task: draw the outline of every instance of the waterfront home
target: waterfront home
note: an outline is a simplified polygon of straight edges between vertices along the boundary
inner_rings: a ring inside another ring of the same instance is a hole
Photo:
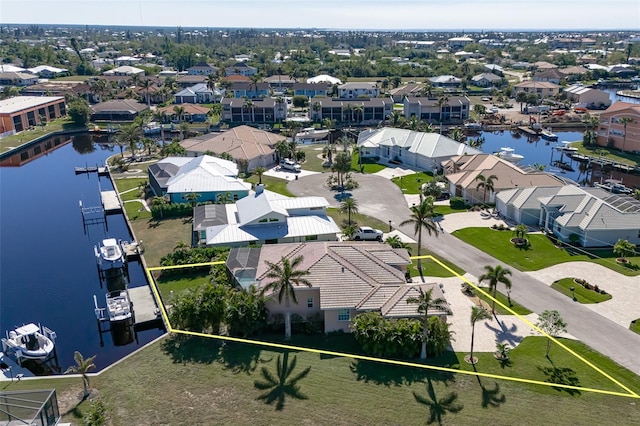
[[[473,155],[481,152],[476,149],[442,135],[435,133],[420,132],[407,129],[385,127],[380,129],[365,130],[358,135],[357,145],[363,158],[376,158],[383,162],[392,162],[430,172],[437,172],[442,162],[450,159],[455,156],[466,154]]]
[[[39,125],[42,121],[47,122],[61,117],[66,115],[65,97],[55,96],[16,96],[4,100],[0,100],[0,136],[8,136]]]
[[[179,106],[184,109],[184,113],[182,115],[178,116],[175,111],[176,105],[170,105],[160,108],[157,110],[163,117],[163,122],[184,122],[182,121],[191,122],[206,122],[210,109],[205,107],[189,103],[184,103]]]
[[[90,121],[132,121],[142,112],[149,109],[149,106],[145,104],[132,99],[124,99],[122,100],[112,100],[96,104],[90,107],[91,112]]]
[[[554,186],[564,185],[565,181],[558,177],[542,171],[526,171],[511,163],[495,155],[489,154],[476,154],[474,155],[464,155],[453,157],[449,160],[442,163],[445,177],[449,185],[449,191],[452,197],[462,197],[467,204],[488,203],[494,203],[496,194],[501,191],[514,188]],[[482,187],[478,188],[480,174],[486,178],[493,176],[493,191],[487,191]]]
[[[237,286],[245,288],[254,285],[260,290],[273,280],[266,276],[269,270],[267,262],[278,264],[284,256],[291,259],[301,255],[303,260],[298,269],[310,271],[305,278],[311,283],[311,287],[299,286],[295,288],[298,303],[291,301],[289,309],[278,301],[277,294],[269,292],[267,306],[272,316],[289,312],[306,320],[315,318],[324,323],[324,333],[336,331],[350,332],[351,322],[360,312],[377,311],[387,318],[420,318],[416,304],[406,303],[409,298],[418,296],[420,291],[432,290],[432,298],[445,298],[441,289],[437,283],[407,284],[405,274],[411,262],[406,249],[394,249],[386,244],[362,242],[306,242],[294,244],[282,244],[252,248],[232,249],[227,259],[227,269]],[[447,304],[442,310],[433,308],[428,314],[446,318],[451,312]]]
[[[461,123],[469,119],[470,109],[470,101],[468,97],[464,96],[449,96],[442,105],[437,98],[419,97],[405,97],[403,101],[403,114],[408,120],[413,116],[417,117],[421,120],[433,123]]]
[[[186,139],[180,142],[188,156],[201,156],[208,152],[214,152],[218,155],[224,153],[231,155],[236,162],[245,162],[249,171],[259,167],[269,168],[276,165],[276,155],[274,147],[277,142],[283,140],[283,136],[245,125],[241,125],[220,133],[213,133]]]
[[[611,146],[625,151],[640,152],[640,105],[632,103],[618,101],[614,103],[606,110],[601,113],[599,117],[599,123],[597,133],[597,143],[602,146]],[[626,124],[624,118],[630,119]]]
[[[559,85],[553,83],[541,81],[525,81],[514,85],[513,96],[515,96],[520,92],[524,92],[528,94],[534,93],[540,98],[544,99],[545,98],[553,97],[559,93],[560,87]]]
[[[155,196],[163,196],[173,203],[186,203],[190,194],[197,194],[197,202],[216,202],[220,195],[229,195],[231,199],[235,201],[247,196],[251,189],[251,185],[238,178],[238,168],[234,162],[207,155],[197,157],[167,157],[150,166],[148,170],[149,184]]]
[[[611,105],[611,101],[608,93],[601,90],[590,88],[580,84],[578,85],[573,85],[564,89],[567,99],[575,104],[576,107],[599,108],[607,107]]]
[[[564,186],[520,188],[516,188],[499,192],[496,197],[496,208],[507,218],[534,227],[539,227],[551,233],[564,242],[577,242],[584,247],[597,247],[612,246],[620,239],[626,240],[633,244],[640,244],[640,202],[627,195],[613,194],[598,188],[589,188],[568,185]]]
[[[232,204],[220,204],[216,206],[200,206],[195,208],[193,224],[194,239],[199,245],[241,247],[251,244],[274,244],[309,241],[336,241],[340,229],[326,213],[326,209],[329,205],[324,197],[289,197],[266,190],[262,185],[256,185],[255,193],[241,199]]]
[[[176,104],[191,103],[208,103],[219,102],[224,93],[217,89],[212,90],[204,83],[200,83],[184,89],[176,93],[174,96]]]

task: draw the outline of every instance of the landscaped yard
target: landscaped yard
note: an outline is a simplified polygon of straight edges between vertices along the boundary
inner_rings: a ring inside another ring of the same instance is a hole
[[[622,152],[617,149],[610,148],[597,145],[586,147],[580,142],[570,144],[574,147],[578,148],[578,153],[598,157],[602,154],[604,159],[611,160],[621,163],[636,166],[640,166],[640,155],[635,155],[630,153]]]
[[[154,277],[158,289],[165,304],[169,303],[170,299],[171,293],[177,294],[186,289],[198,287],[209,282],[209,271],[201,271],[199,272],[183,273],[179,274],[153,273],[159,275],[159,277]]]
[[[581,285],[574,282],[574,278],[564,278],[554,282],[551,287],[569,297],[575,297],[575,301],[584,304],[599,303],[613,298],[610,294],[602,294],[593,290],[587,289]],[[573,287],[574,291],[571,290]]]
[[[453,235],[494,257],[522,271],[528,271],[537,270],[561,263],[572,261],[584,261],[597,263],[628,276],[639,275],[640,271],[631,269],[620,265],[615,261],[616,256],[610,251],[598,251],[600,258],[580,253],[569,247],[558,248],[543,234],[528,234],[529,247],[523,249],[515,247],[509,240],[515,235],[509,231],[497,231],[487,228],[466,228],[453,232]],[[633,264],[640,265],[640,256],[627,258]]]
[[[640,318],[637,319],[633,321],[632,322],[629,329],[638,334],[640,334]]]
[[[99,376],[91,378],[91,384],[107,407],[110,423],[114,425],[147,424],[266,424],[292,425],[307,424],[399,424],[423,424],[434,414],[439,413],[443,424],[522,424],[533,418],[535,424],[600,424],[615,420],[616,424],[640,424],[640,408],[634,399],[587,392],[563,390],[490,378],[448,373],[438,373],[413,367],[399,366],[305,352],[277,350],[249,344],[229,343],[223,345],[212,339],[173,336],[152,344]],[[511,364],[505,367],[490,354],[476,353],[480,360],[476,367],[479,372],[569,383],[609,390],[620,391],[616,386],[553,344],[549,360],[545,356],[546,339],[529,337],[516,349],[511,351]],[[15,381],[2,387],[7,391],[56,387],[64,421],[78,423],[90,404],[89,400],[75,406],[82,388],[81,378],[51,380]],[[640,389],[640,378],[576,342],[562,340],[566,344],[633,389]],[[357,348],[346,335],[331,337],[294,335],[291,343],[354,352]],[[471,370],[471,366],[459,361],[466,353],[449,353],[427,362]],[[276,371],[276,364],[286,359],[292,371],[280,381]],[[308,373],[297,381],[297,388],[289,385],[289,381],[308,369]],[[258,388],[255,382],[266,382],[268,377],[274,377],[272,385]],[[440,401],[436,405],[425,403],[433,400]],[[278,410],[275,403],[280,400],[282,405]]]
[[[495,297],[499,302],[508,307],[515,312],[520,315],[527,315],[533,312],[513,300],[509,301],[509,298],[502,293],[502,292],[498,290]],[[493,301],[485,294],[481,292],[474,289],[474,291],[477,297],[485,302],[490,306],[493,304]],[[500,304],[496,303],[495,308],[496,314],[501,315],[514,315],[506,309],[501,306]],[[481,287],[483,290],[493,296],[493,293],[486,287]]]
[[[436,215],[445,215],[453,213],[460,213],[467,212],[469,206],[465,206],[464,208],[460,209],[456,209],[452,207],[449,205],[435,205],[433,210]]]
[[[290,192],[288,190],[286,186],[288,182],[287,180],[263,175],[262,178],[262,182],[267,190],[291,197],[295,196]],[[254,174],[244,180],[253,184],[257,184],[259,181],[259,177]]]
[[[188,244],[191,242],[192,227],[191,218],[179,218],[163,219],[159,220],[142,218],[133,221],[130,216],[131,223],[135,236],[138,241],[143,240],[144,256],[148,267],[159,266],[161,258],[171,251],[178,242],[182,241]]]
[[[0,153],[5,152],[15,147],[19,146],[50,133],[66,130],[72,130],[82,128],[73,124],[70,119],[65,117],[66,118],[60,118],[46,123],[44,127],[38,125],[31,130],[26,130],[17,134],[0,138]]]
[[[418,172],[413,174],[402,176],[394,177],[392,180],[395,184],[399,186],[404,194],[419,194],[421,191],[421,187],[423,184],[433,180],[433,176],[431,173],[423,172]]]
[[[352,156],[351,163],[351,167],[353,171],[361,172],[368,174],[373,174],[378,172],[386,168],[387,166],[377,163],[374,159],[370,158],[363,158],[360,163],[358,159],[360,154],[356,153]]]

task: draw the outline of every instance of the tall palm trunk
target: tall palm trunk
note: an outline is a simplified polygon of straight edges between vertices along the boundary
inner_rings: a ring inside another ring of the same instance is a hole
[[[423,339],[421,343],[421,351],[420,358],[422,359],[426,359],[427,357],[427,352],[426,348],[428,337],[428,322],[425,320],[423,323]]]
[[[472,328],[471,345],[470,356],[470,360],[472,364],[474,363],[473,358],[474,341],[475,333],[475,322],[472,322]]]
[[[291,317],[289,297],[286,297],[285,302],[286,313],[285,314],[285,339],[288,340],[291,338]]]

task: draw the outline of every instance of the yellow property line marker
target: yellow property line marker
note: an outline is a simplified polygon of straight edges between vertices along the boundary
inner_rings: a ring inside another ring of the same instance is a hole
[[[220,340],[230,341],[272,348],[284,349],[314,353],[324,355],[335,356],[416,368],[504,380],[550,387],[567,389],[640,399],[640,396],[627,387],[557,340],[549,335],[502,303],[431,255],[412,256],[411,259],[431,259],[450,272],[474,288],[481,291],[496,303],[551,340],[593,369],[629,393],[610,391],[600,389],[553,383],[529,379],[478,372],[389,359],[366,356],[305,347],[218,335],[214,335],[177,329],[172,327],[165,307],[161,300],[156,284],[151,272],[156,271],[226,264],[226,261],[219,261],[194,264],[146,268],[146,273],[159,306],[160,310],[169,332],[173,333]]]

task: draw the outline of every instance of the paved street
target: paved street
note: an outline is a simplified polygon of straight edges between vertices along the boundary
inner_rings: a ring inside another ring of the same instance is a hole
[[[575,302],[549,287],[549,283],[541,281],[537,278],[546,279],[541,274],[522,272],[510,267],[513,274],[511,278],[513,284],[511,296],[536,313],[549,309],[557,309],[568,324],[568,332],[591,347],[634,372],[640,375],[640,336],[615,322],[599,313],[607,315],[606,309],[591,309]],[[399,227],[399,223],[409,218],[409,210],[405,199],[399,188],[387,179],[378,176],[354,174],[355,178],[361,186],[352,192],[352,196],[358,200],[360,212],[377,218],[385,222],[391,220],[393,225],[409,236],[413,236],[412,226]],[[501,262],[445,232],[436,237],[423,234],[423,244],[435,253],[453,262],[470,274],[476,277],[482,274],[484,265],[497,265]],[[288,187],[291,192],[299,196],[325,196],[332,206],[339,205],[339,193],[328,190],[324,185],[329,173],[304,177],[289,183]],[[585,276],[585,270],[579,265],[568,265],[560,272],[569,276],[579,276],[591,280],[597,277]],[[613,273],[610,278],[613,282],[602,285],[608,292],[621,277]],[[634,311],[627,314],[635,318],[640,317],[640,309],[633,305]],[[630,280],[640,286],[640,278],[634,277]]]

